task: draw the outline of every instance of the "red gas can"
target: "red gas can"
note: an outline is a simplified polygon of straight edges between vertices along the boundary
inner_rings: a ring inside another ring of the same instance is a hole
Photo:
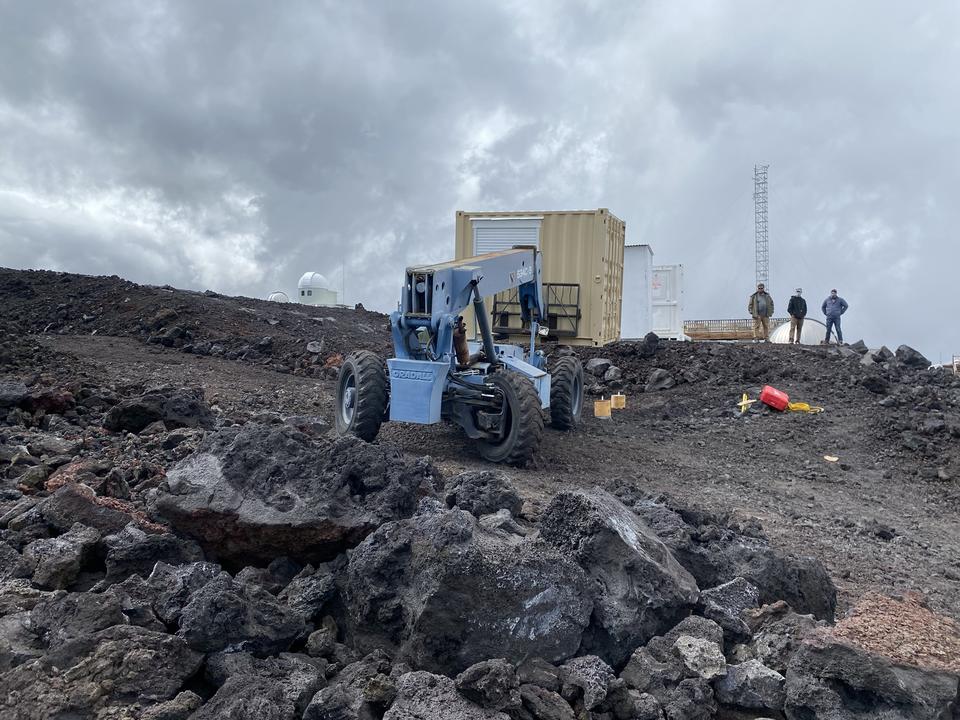
[[[789,398],[787,394],[771,386],[767,385],[762,388],[759,398],[761,402],[779,411],[784,411],[787,407],[789,402]]]

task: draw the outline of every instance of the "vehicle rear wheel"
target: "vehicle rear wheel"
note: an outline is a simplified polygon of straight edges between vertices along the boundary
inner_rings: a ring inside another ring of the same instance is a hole
[[[579,358],[567,356],[559,359],[556,364],[551,375],[550,410],[552,426],[560,430],[571,430],[580,424],[584,395],[583,368]]]
[[[335,423],[338,434],[352,434],[368,442],[375,438],[385,417],[389,394],[388,378],[383,361],[371,351],[358,351],[345,359],[339,371],[336,396]]]
[[[505,370],[493,374],[486,380],[486,384],[496,389],[503,398],[503,413],[504,433],[502,438],[496,441],[480,441],[480,454],[486,459],[493,462],[521,465],[529,461],[538,448],[542,439],[544,423],[539,396],[533,384],[525,377],[515,372]]]

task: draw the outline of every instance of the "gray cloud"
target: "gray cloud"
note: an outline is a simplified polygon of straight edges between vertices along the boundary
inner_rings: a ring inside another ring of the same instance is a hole
[[[770,162],[771,285],[781,305],[798,284],[815,303],[834,285],[851,303],[845,335],[875,344],[909,342],[937,360],[960,350],[960,332],[950,319],[960,252],[952,234],[960,224],[960,156],[956,118],[960,116],[960,11],[954,3],[763,4],[370,2],[346,3],[171,2],[100,5],[41,2],[0,4],[0,265],[46,267],[258,296],[277,288],[291,290],[304,269],[319,270],[338,283],[343,265],[348,301],[391,309],[404,265],[452,255],[454,210],[608,207],[627,222],[629,241],[651,243],[656,261],[685,263],[687,318],[740,317],[753,281],[752,166]]]

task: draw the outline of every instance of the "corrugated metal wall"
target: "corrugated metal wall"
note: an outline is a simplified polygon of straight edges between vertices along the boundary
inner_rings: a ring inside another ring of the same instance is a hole
[[[575,336],[559,338],[567,344],[602,345],[620,338],[625,228],[625,223],[605,209],[581,211],[526,212],[472,212],[458,211],[456,217],[456,259],[474,256],[474,219],[497,218],[541,218],[539,245],[543,253],[543,283],[579,285],[580,318]],[[475,325],[470,313],[464,315],[470,328]],[[503,292],[497,299],[505,302],[508,294]],[[488,307],[492,312],[493,298],[487,299]]]

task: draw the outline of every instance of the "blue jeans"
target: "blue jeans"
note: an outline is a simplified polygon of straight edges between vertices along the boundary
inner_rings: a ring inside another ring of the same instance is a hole
[[[826,316],[826,342],[829,343],[831,335],[831,328],[835,328],[838,343],[843,343],[842,334],[840,321],[840,317]]]

